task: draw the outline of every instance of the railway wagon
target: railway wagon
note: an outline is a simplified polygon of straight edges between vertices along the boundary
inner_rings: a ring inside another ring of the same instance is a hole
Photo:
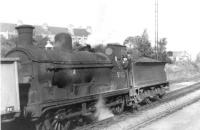
[[[21,111],[20,110],[20,105],[19,92],[18,75],[17,63],[18,59],[14,58],[1,58],[1,66],[0,64],[1,70],[1,118],[2,122],[6,122],[14,120],[17,116],[18,117]]]
[[[104,53],[84,51],[73,51],[72,46],[72,39],[70,34],[62,33],[55,35],[54,49],[48,50],[39,47],[33,44],[33,31],[34,27],[29,25],[23,25],[16,27],[18,34],[18,40],[16,48],[15,48],[7,53],[6,57],[15,57],[19,58],[18,66],[20,107],[24,117],[28,115],[31,116],[32,121],[36,122],[37,129],[41,129],[43,130],[51,128],[61,130],[70,128],[72,124],[82,124],[84,119],[95,115],[97,101],[101,96],[105,101],[105,106],[109,108],[114,114],[118,114],[122,112],[126,106],[133,107],[144,101],[149,101],[150,98],[158,97],[164,94],[168,84],[164,70],[165,63],[147,58],[141,58],[136,61],[127,56],[126,46],[111,44],[108,45]]]

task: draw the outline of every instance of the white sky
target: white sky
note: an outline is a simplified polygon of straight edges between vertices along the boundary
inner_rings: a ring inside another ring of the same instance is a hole
[[[109,42],[117,42],[122,43],[126,37],[130,36],[141,35],[144,29],[146,28],[149,35],[150,40],[154,45],[154,26],[155,0],[0,0],[0,22],[4,22],[17,23],[17,21],[22,20],[26,24],[36,24],[41,25],[48,22],[48,25],[66,27],[70,24],[77,26],[91,26],[93,30],[93,35],[89,39],[93,44],[98,41]],[[192,54],[192,57],[195,57],[198,52],[200,52],[200,40],[199,36],[200,26],[200,0],[159,0],[159,38],[166,37],[168,42],[167,49],[169,50],[180,51],[185,50]]]

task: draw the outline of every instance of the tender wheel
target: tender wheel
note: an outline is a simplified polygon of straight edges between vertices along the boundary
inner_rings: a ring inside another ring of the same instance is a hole
[[[124,99],[121,99],[121,103],[118,105],[113,107],[112,109],[114,114],[118,114],[117,115],[122,113],[124,111],[125,101]]]
[[[157,93],[157,96],[156,94],[154,98],[158,101],[162,100],[161,99],[159,95]]]
[[[141,108],[140,104],[136,103],[132,105],[133,112],[136,112],[141,110]]]
[[[151,104],[151,102],[149,98],[146,98],[144,99],[146,104]]]

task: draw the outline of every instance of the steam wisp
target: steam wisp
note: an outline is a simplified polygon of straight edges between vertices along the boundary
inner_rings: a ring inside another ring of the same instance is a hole
[[[105,101],[104,101],[102,96],[100,96],[96,105],[95,106],[96,108],[95,117],[99,118],[98,119],[98,121],[103,120],[107,118],[113,117],[114,115],[111,110],[108,110],[110,109],[105,106]]]

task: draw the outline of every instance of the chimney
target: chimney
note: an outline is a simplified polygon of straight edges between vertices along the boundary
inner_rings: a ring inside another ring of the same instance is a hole
[[[21,26],[17,26],[16,29],[18,33],[18,42],[17,47],[18,45],[24,47],[22,46],[26,46],[33,45],[32,41],[33,43],[33,31],[34,27],[30,25],[19,25]]]

